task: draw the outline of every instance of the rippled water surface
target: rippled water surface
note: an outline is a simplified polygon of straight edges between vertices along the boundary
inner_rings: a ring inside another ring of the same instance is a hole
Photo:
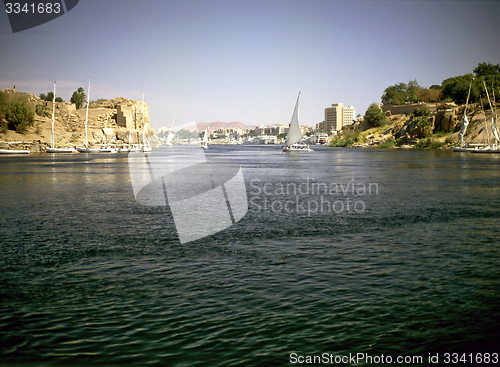
[[[206,154],[234,159],[243,167],[249,205],[246,216],[230,228],[196,241],[181,245],[169,207],[146,207],[137,203],[132,192],[127,154],[8,157],[0,158],[0,360],[10,366],[119,366],[291,366],[290,354],[305,355],[367,353],[374,355],[423,355],[449,352],[470,353],[499,353],[500,327],[500,157],[441,151],[362,150],[319,147],[311,154],[286,154],[272,146],[241,146],[237,147],[211,147]]]

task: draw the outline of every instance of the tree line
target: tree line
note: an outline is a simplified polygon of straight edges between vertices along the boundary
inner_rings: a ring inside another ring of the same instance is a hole
[[[469,87],[472,80],[469,102],[478,102],[486,94],[484,86],[485,84],[490,98],[495,97],[500,95],[500,64],[494,65],[488,62],[484,63],[479,63],[477,67],[473,69],[473,72],[443,80],[441,85],[433,85],[428,88],[421,87],[416,80],[410,81],[407,83],[400,83],[387,87],[381,97],[381,101],[383,105],[394,104],[399,105],[407,103],[452,101],[458,104],[465,104],[469,91]]]
[[[70,102],[75,104],[77,110],[81,108],[86,107],[87,100],[87,96],[84,91],[83,87],[79,87],[76,91],[74,91],[70,99]],[[42,93],[38,97],[45,101],[52,101],[54,98],[54,92],[50,91],[46,93],[48,94]],[[60,97],[56,97],[54,102],[64,102],[64,100]],[[90,103],[95,102],[99,103],[107,99],[100,99],[96,101],[90,101]]]

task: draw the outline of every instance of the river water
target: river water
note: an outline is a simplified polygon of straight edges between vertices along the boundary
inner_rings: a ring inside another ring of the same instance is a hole
[[[500,352],[500,157],[443,151],[371,150],[319,147],[311,154],[285,154],[276,146],[211,146],[206,156],[230,158],[242,168],[249,210],[238,222],[214,234],[182,244],[169,206],[143,206],[134,199],[127,154],[101,155],[39,155],[0,158],[0,359],[5,366],[267,366],[305,365],[307,356],[331,356],[330,365],[355,365],[352,361],[336,364],[334,357],[363,353],[370,356],[422,356],[423,361],[398,365],[428,365],[430,355],[437,358],[432,365],[445,365],[446,352],[468,357],[458,365],[474,365],[469,359]],[[362,359],[356,365],[373,365]]]

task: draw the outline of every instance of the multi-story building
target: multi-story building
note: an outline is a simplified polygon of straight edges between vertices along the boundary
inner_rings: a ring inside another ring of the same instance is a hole
[[[343,116],[342,112],[343,108],[343,103],[336,103],[329,107],[325,108],[325,114],[324,127],[325,131],[337,131],[342,128]]]
[[[336,132],[342,129],[343,126],[352,124],[354,120],[355,109],[353,106],[343,107],[343,103],[336,103],[329,107],[325,108],[324,131],[329,131]]]
[[[325,128],[324,125],[325,127],[324,121],[321,122],[316,124],[316,127],[315,132],[320,133],[321,133],[325,132]]]
[[[355,115],[355,109],[353,106],[343,107],[343,126],[350,125],[352,125],[354,121]]]

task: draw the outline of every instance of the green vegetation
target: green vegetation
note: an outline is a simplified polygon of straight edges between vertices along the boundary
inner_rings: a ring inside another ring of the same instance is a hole
[[[426,106],[418,108],[413,111],[413,115],[416,117],[422,117],[429,116],[430,114],[430,113]]]
[[[90,103],[101,104],[104,102],[110,101],[108,99],[100,98],[96,100],[91,100]]]
[[[431,134],[432,130],[432,122],[426,117],[421,116],[423,117],[414,117],[413,121],[414,121],[415,126],[419,128],[422,133],[422,136],[427,137]]]
[[[443,99],[451,100],[458,104],[462,104],[466,103],[470,83],[473,78],[469,100],[472,103],[480,101],[481,95],[485,95],[484,85],[485,83],[491,99],[493,97],[492,88],[498,91],[498,87],[500,84],[500,64],[496,65],[489,63],[479,63],[477,67],[473,69],[473,74],[469,73],[461,76],[452,77],[442,81]]]
[[[199,136],[198,132],[194,131],[190,131],[185,129],[180,129],[176,134],[179,138],[180,139],[195,139],[199,138]]]
[[[416,149],[437,149],[442,147],[446,144],[445,143],[437,141],[436,141],[431,137],[427,137],[422,139],[413,147]]]
[[[328,145],[332,147],[346,147],[351,146],[356,143],[362,142],[361,132],[362,133],[360,129],[355,129],[351,126],[345,126],[339,134],[335,136],[332,140]]]
[[[379,145],[375,147],[378,148],[391,148],[395,146],[397,144],[393,141],[386,141],[383,143],[379,144]]]
[[[441,131],[437,132],[432,135],[433,137],[438,138],[450,135],[453,133],[453,128],[452,130],[447,132],[443,131]]]
[[[78,109],[82,108],[87,101],[87,97],[84,91],[83,87],[78,87],[80,88],[76,91],[74,91],[70,100],[70,102],[75,104],[76,108],[77,109]]]
[[[328,146],[333,147],[346,147],[351,146],[356,142],[352,139],[333,139],[329,144]]]
[[[25,93],[9,93],[2,91],[0,91],[0,107],[2,107],[8,105],[13,102],[19,103],[23,102],[27,102],[29,96]]]
[[[54,93],[50,91],[46,94],[42,93],[38,97],[45,101],[52,101],[54,97]],[[60,97],[56,97],[55,100],[55,102],[64,102],[62,98]]]
[[[35,110],[36,115],[44,117],[51,117],[51,115],[47,106],[43,105],[36,105]]]
[[[52,101],[54,97],[54,93],[51,91],[50,90],[47,94],[41,93],[39,96],[39,98],[45,101]]]
[[[25,133],[28,127],[33,125],[34,121],[34,113],[27,104],[22,102],[18,104],[14,102],[8,105],[2,107],[2,111],[8,123],[8,127],[15,130],[19,133]]]
[[[453,77],[443,80],[440,86],[435,84],[428,88],[421,87],[416,80],[410,81],[407,83],[400,83],[387,87],[381,97],[381,101],[383,105],[392,104],[399,105],[407,103],[427,102],[452,101],[458,104],[465,104],[469,90],[470,82],[474,78],[471,89],[469,102],[478,102],[481,94],[485,95],[483,78],[491,98],[493,96],[493,88],[498,91],[500,83],[500,64],[495,65],[489,63],[479,63],[477,67],[473,69],[473,73]]]
[[[388,121],[385,115],[377,103],[372,103],[368,108],[365,113],[364,118],[364,120],[370,124],[375,127],[385,126],[388,122]]]
[[[439,100],[441,92],[439,86],[434,85],[430,88],[423,88],[418,83],[416,79],[407,83],[398,83],[385,89],[381,98],[382,104],[386,105],[389,104],[394,104],[399,105],[407,103],[426,102],[435,102]]]
[[[443,81],[442,84],[443,99],[453,101],[458,104],[465,104],[467,99],[470,83],[473,77],[473,74],[465,74],[465,75],[449,78]],[[472,84],[470,93],[469,102],[478,102],[480,95],[480,87],[478,81],[475,80]]]

